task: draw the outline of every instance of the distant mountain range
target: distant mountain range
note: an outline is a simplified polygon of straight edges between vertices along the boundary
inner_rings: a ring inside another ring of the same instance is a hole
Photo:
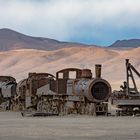
[[[0,51],[14,50],[17,49],[30,49],[47,50],[54,50],[62,48],[73,47],[82,47],[93,46],[97,46],[95,45],[88,45],[77,43],[65,42],[61,42],[57,40],[47,38],[39,37],[34,37],[25,35],[21,33],[19,33],[10,29],[4,28],[5,29],[0,29]],[[128,48],[139,47],[140,45],[140,39],[132,39],[128,40],[119,40],[112,44],[113,45],[107,46],[110,48]]]
[[[140,47],[140,39],[130,39],[128,40],[117,40],[116,42],[109,46],[110,47],[117,48],[124,47],[128,48],[133,47],[131,48]]]
[[[78,43],[74,43],[62,42],[52,39],[40,37],[33,37],[22,34],[17,32],[10,29],[4,28],[5,29],[0,29],[0,51],[14,50],[17,49],[31,49],[48,50],[53,50],[61,48],[76,46],[83,46],[83,44]]]

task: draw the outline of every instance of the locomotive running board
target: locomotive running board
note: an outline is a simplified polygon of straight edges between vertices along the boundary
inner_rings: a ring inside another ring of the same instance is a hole
[[[40,117],[43,116],[41,117],[50,116],[58,116],[60,114],[50,113],[46,113],[34,111],[31,112],[27,111],[22,111],[21,114],[24,118],[24,116],[27,117],[38,117],[36,116]]]

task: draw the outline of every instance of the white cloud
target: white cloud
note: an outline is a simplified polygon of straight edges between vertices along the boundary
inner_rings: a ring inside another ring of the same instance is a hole
[[[33,0],[0,0],[0,28],[8,27],[19,30],[25,33],[31,34],[32,33],[36,35],[46,35],[46,36],[62,40],[69,39],[74,34],[76,29],[80,31],[81,28],[92,27],[110,25],[119,28],[138,26],[140,26],[140,19],[139,21],[140,13],[140,0],[68,0],[41,0],[37,1]]]

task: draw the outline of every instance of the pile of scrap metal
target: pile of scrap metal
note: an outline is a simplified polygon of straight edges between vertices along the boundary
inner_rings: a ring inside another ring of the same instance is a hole
[[[129,61],[129,59],[126,59],[126,81],[124,81],[123,85],[119,86],[121,87],[121,90],[119,91],[114,91],[111,97],[111,101],[112,105],[117,107],[118,109],[116,111],[117,114],[115,115],[119,116],[130,115],[135,115],[140,114],[140,92],[138,90],[137,86],[133,73],[135,73],[140,79],[140,74]]]

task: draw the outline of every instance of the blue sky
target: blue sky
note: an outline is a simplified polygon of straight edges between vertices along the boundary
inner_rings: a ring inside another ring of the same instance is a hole
[[[23,33],[29,35],[46,37],[64,41],[81,42],[81,43],[101,45],[104,46],[112,44],[114,41],[118,40],[134,38],[140,38],[140,0],[0,0],[0,28],[9,28]]]

